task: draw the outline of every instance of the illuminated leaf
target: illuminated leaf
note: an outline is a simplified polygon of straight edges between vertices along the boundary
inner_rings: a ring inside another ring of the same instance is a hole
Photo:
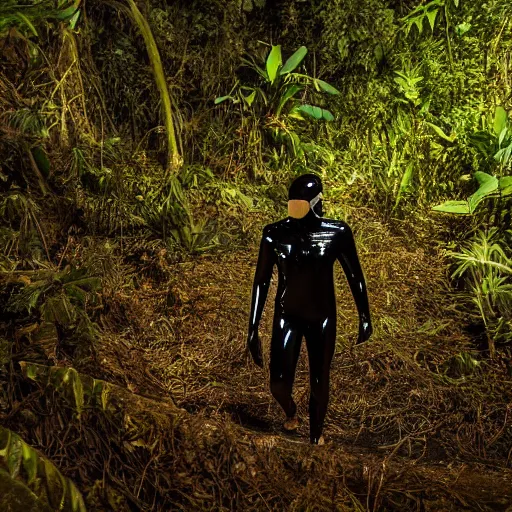
[[[480,185],[477,191],[468,198],[470,213],[474,212],[478,204],[487,196],[492,193],[496,191],[498,187],[498,179],[494,176],[492,176],[486,173],[481,171],[477,171],[474,176]]]
[[[25,442],[15,433],[5,428],[0,425],[0,510],[23,510],[27,512],[49,512],[53,510],[63,510],[71,512],[86,512],[85,504],[80,493],[72,481],[63,476],[54,464]],[[16,503],[18,508],[11,508]]]
[[[316,79],[315,82],[323,91],[329,94],[335,95],[339,95],[340,93],[341,92],[334,87],[326,82],[322,80]]]
[[[221,103],[228,99],[232,98],[232,96],[228,95],[224,96],[223,96],[215,98],[214,103],[216,105]]]
[[[42,147],[36,145],[31,151],[33,157],[41,174],[46,178],[49,176],[50,170],[50,162],[46,153]]]
[[[282,75],[288,74],[298,67],[306,55],[308,51],[305,46],[301,46],[290,58],[289,57],[280,71],[279,74]]]
[[[74,30],[78,21],[80,14],[80,9],[78,9],[72,17],[69,22],[69,23],[71,30]]]
[[[494,132],[498,137],[507,126],[507,120],[508,118],[506,110],[501,106],[497,106],[495,111],[494,124]]]
[[[510,195],[512,195],[512,176],[506,176],[499,179],[499,187],[501,194],[505,196]]]
[[[332,113],[325,109],[316,106],[308,105],[301,105],[297,110],[306,114],[313,118],[318,120],[322,120],[331,121],[335,119]]]
[[[294,84],[290,85],[282,96],[278,107],[276,111],[276,115],[279,116],[285,104],[296,94],[303,89],[303,87],[297,84]]]
[[[439,10],[435,9],[428,12],[427,13],[427,17],[432,30],[434,32],[435,20]]]
[[[244,96],[244,100],[247,102],[248,106],[252,106],[252,102],[253,103],[256,96],[256,91],[253,91],[252,93],[247,96]]]
[[[432,128],[435,132],[436,134],[442,138],[447,141],[452,142],[456,139],[456,135],[454,134],[450,136],[446,135],[444,131],[441,128],[434,124],[429,122],[425,123]]]
[[[78,9],[81,0],[75,0],[70,6],[66,8],[59,12],[56,16],[57,19],[62,20],[66,20],[73,17]]]
[[[16,14],[29,28],[36,37],[39,37],[38,33],[36,29],[30,20],[30,19],[20,12]]]
[[[461,37],[465,34],[470,30],[472,25],[469,23],[465,22],[456,26],[456,32],[459,37]]]
[[[469,205],[467,201],[446,201],[446,202],[436,206],[431,209],[442,212],[460,214],[469,214],[470,210]]]
[[[400,200],[404,193],[406,193],[410,186],[412,181],[414,166],[413,162],[410,162],[407,166],[405,171],[402,177],[400,185],[395,204],[395,208],[398,205]]]
[[[269,80],[272,84],[274,82],[279,68],[282,64],[281,45],[276,45],[278,46],[273,46],[271,51],[267,59],[266,64],[266,69]]]

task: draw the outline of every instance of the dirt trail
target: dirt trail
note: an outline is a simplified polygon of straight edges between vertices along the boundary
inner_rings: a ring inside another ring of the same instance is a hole
[[[444,263],[441,258],[418,247],[411,249],[407,241],[393,234],[376,219],[355,225],[362,265],[366,274],[374,325],[372,341],[353,350],[357,324],[356,311],[341,269],[337,269],[338,341],[332,368],[331,400],[325,428],[327,447],[308,447],[308,382],[307,359],[303,346],[294,392],[302,421],[297,436],[287,437],[282,431],[283,416],[268,391],[268,372],[252,365],[245,350],[246,325],[257,247],[232,254],[203,256],[174,266],[167,284],[158,286],[149,277],[135,298],[126,299],[124,313],[133,325],[129,333],[114,336],[133,352],[133,362],[123,353],[124,366],[133,368],[128,387],[137,392],[171,395],[179,407],[186,410],[199,438],[212,429],[219,433],[219,443],[241,454],[240,473],[265,472],[270,494],[277,492],[285,479],[302,477],[293,486],[301,496],[312,486],[323,480],[322,489],[343,486],[353,492],[353,508],[401,510],[414,505],[419,510],[505,510],[512,505],[511,435],[509,410],[512,402],[512,382],[505,365],[481,363],[468,367],[467,360],[479,361],[471,340],[461,330],[461,321],[446,292]],[[275,291],[275,278],[261,326],[261,335],[267,352]],[[115,378],[125,371],[112,364],[110,370]],[[104,361],[113,361],[114,342]],[[265,453],[265,463],[253,452]]]

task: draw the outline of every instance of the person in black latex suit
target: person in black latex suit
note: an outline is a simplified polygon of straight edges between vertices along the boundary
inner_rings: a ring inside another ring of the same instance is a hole
[[[372,330],[366,287],[351,230],[345,222],[322,218],[321,179],[313,174],[306,174],[297,178],[290,187],[288,208],[290,217],[264,227],[253,286],[248,338],[248,347],[255,363],[259,366],[263,366],[261,345],[258,328],[265,303],[274,265],[278,267],[278,287],[275,303],[270,359],[270,384],[272,394],[283,409],[287,417],[284,428],[291,431],[298,427],[297,408],[292,396],[292,389],[302,338],[306,339],[310,372],[310,441],[314,444],[323,444],[322,431],[328,403],[330,365],[335,349],[336,327],[336,307],[333,269],[336,259],[340,262],[345,273],[359,313],[359,335],[356,343],[362,343],[370,337]]]

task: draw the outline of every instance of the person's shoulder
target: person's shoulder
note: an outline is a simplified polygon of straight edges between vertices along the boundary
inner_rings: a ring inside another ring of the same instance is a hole
[[[289,222],[289,218],[286,218],[267,225],[263,228],[263,234],[267,234],[274,233],[278,231],[287,226]]]
[[[322,228],[331,231],[342,233],[351,233],[351,230],[349,226],[345,221],[339,220],[334,219],[322,218]]]

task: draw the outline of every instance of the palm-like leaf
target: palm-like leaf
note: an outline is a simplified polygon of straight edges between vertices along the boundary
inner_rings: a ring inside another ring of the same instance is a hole
[[[52,462],[45,458],[13,432],[0,426],[0,510],[12,510],[13,503],[18,503],[18,510],[49,512],[53,510],[66,510],[72,512],[85,512],[86,510],[82,496],[72,481],[62,475]]]

